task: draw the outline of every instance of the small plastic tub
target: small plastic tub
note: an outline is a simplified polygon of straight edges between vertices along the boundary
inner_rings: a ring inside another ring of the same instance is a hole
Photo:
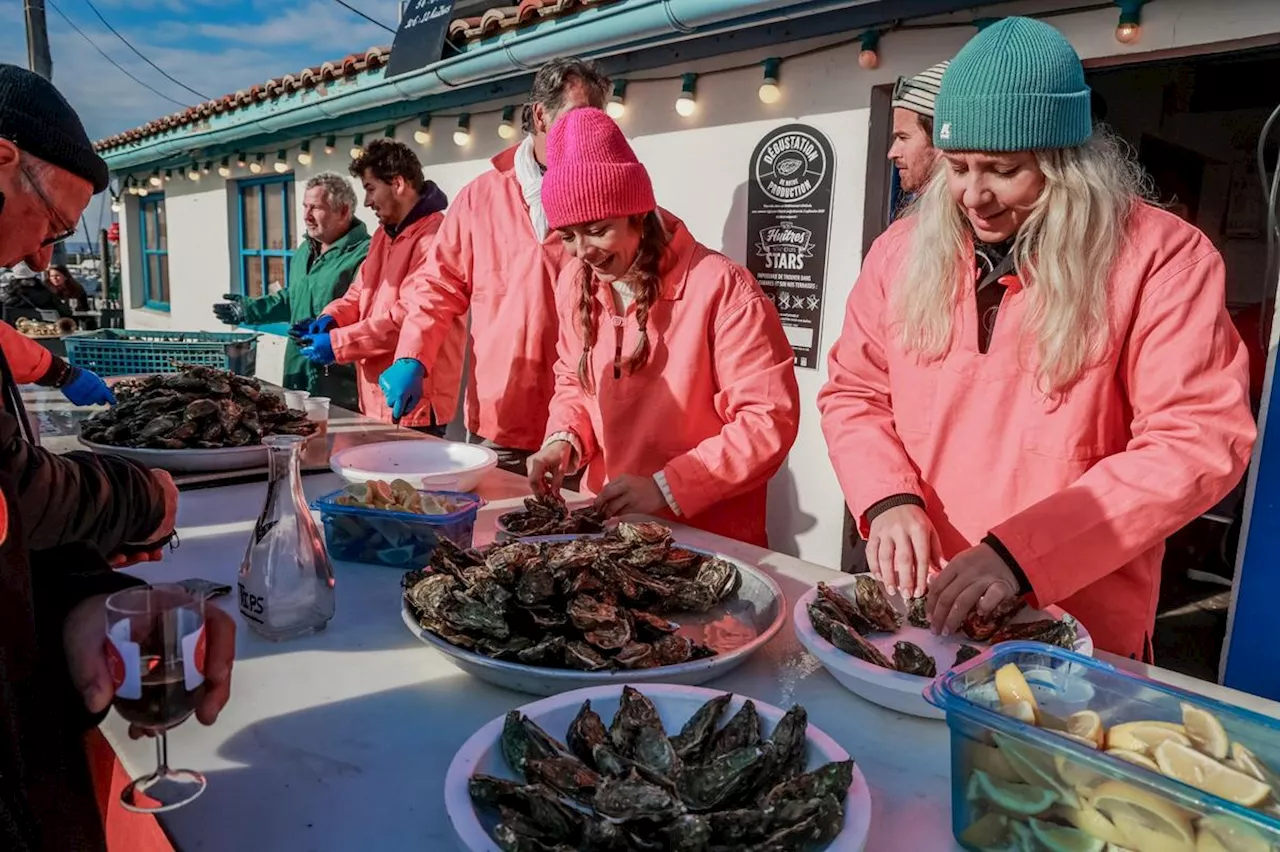
[[[341,505],[335,501],[347,491],[340,489],[315,500],[310,507],[320,512],[330,557],[336,560],[358,562],[407,569],[420,568],[428,562],[440,538],[446,538],[463,549],[473,547],[476,518],[485,501],[473,493],[442,491],[422,491],[418,493],[446,498],[461,507],[449,514],[432,515]]]
[[[1271,774],[1280,770],[1280,720],[1141,677],[1079,654],[1035,642],[1005,642],[936,679],[926,690],[926,699],[944,710],[951,733],[952,821],[955,838],[969,851],[1072,848],[1120,848],[1145,852],[1202,852],[1206,850],[1272,850],[1280,848],[1280,778]],[[1272,784],[1273,793],[1254,807],[1245,806],[1103,750],[1095,749],[1051,729],[1082,709],[1098,713],[1111,745],[1114,725],[1149,720],[1168,726],[1182,724],[1184,704],[1213,714],[1224,727],[1230,747],[1225,763],[1230,766],[1240,745],[1250,750],[1255,769]],[[1023,673],[1041,711],[1040,727],[1003,715],[995,686],[996,672],[1011,662]]]

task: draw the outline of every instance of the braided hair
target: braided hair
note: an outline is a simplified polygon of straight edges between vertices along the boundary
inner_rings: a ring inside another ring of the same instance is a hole
[[[640,218],[641,236],[636,256],[623,281],[632,289],[639,335],[637,346],[631,355],[617,364],[616,368],[633,375],[646,364],[651,353],[647,324],[650,310],[660,290],[660,267],[663,254],[669,242],[669,236],[657,211],[652,211]],[[591,371],[591,354],[598,338],[599,307],[595,297],[598,283],[589,267],[583,264],[578,280],[580,295],[578,318],[584,347],[577,369],[580,385],[589,393],[595,393],[595,383]]]

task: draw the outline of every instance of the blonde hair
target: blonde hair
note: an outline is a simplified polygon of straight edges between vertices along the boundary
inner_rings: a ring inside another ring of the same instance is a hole
[[[1123,142],[1106,132],[1098,132],[1081,147],[1036,152],[1036,159],[1046,181],[1042,192],[1016,236],[1013,249],[1016,272],[1025,284],[1029,307],[1022,332],[1034,340],[1038,387],[1052,397],[1064,396],[1086,368],[1106,354],[1116,331],[1109,326],[1108,277],[1123,247],[1127,222],[1135,203],[1148,195],[1146,177]],[[927,361],[942,358],[952,345],[954,309],[960,297],[973,237],[968,221],[950,194],[943,163],[907,213],[916,223],[894,298],[902,346]]]

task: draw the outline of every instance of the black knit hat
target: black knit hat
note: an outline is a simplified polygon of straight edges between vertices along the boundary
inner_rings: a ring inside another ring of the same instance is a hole
[[[30,71],[14,65],[0,63],[0,136],[14,142],[20,149],[87,180],[93,184],[95,194],[105,190],[109,182],[109,170],[104,160],[96,154],[79,117],[51,82]]]

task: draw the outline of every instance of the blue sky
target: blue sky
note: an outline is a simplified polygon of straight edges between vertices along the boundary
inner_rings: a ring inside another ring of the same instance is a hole
[[[104,17],[145,55],[179,81],[212,98],[372,46],[391,44],[392,34],[364,20],[331,0],[92,0]],[[91,138],[97,140],[182,108],[141,86],[113,67],[49,6],[48,23],[55,83],[79,113]],[[149,85],[186,106],[200,99],[170,82],[141,60],[103,26],[84,0],[51,0],[77,26],[116,61]],[[22,0],[0,0],[0,62],[27,65]],[[397,15],[397,0],[347,0],[370,16],[394,27]],[[89,211],[90,228],[96,228],[97,202]]]

